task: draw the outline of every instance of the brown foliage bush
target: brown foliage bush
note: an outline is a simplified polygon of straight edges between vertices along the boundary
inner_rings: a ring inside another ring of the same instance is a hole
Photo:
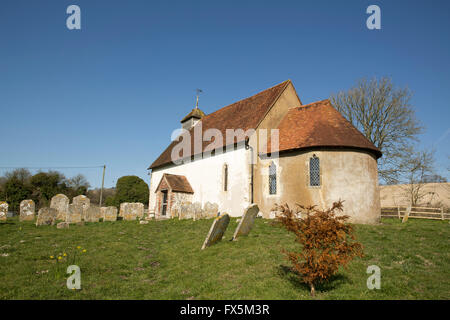
[[[342,211],[343,206],[341,199],[337,202],[333,203],[332,207],[324,211],[318,210],[313,206],[306,207],[301,205],[297,205],[300,210],[294,211],[287,205],[276,206],[280,214],[276,220],[281,223],[283,227],[289,231],[294,233],[296,237],[295,241],[301,244],[303,248],[298,252],[291,252],[283,250],[287,257],[293,265],[293,269],[301,276],[301,280],[310,286],[311,291],[311,295],[315,295],[315,286],[319,283],[328,281],[330,277],[338,272],[339,266],[345,267],[355,256],[363,257],[362,245],[356,241],[352,226],[344,222],[350,217],[343,215],[336,215],[336,211]],[[299,217],[301,210],[306,211],[304,219]]]

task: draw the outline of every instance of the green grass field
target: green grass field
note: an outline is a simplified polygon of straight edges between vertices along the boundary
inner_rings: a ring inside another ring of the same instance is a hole
[[[16,218],[0,223],[0,299],[310,299],[309,290],[290,269],[289,264],[281,252],[281,248],[292,249],[296,247],[293,236],[282,229],[272,226],[269,220],[258,219],[250,235],[233,242],[229,241],[238,222],[232,218],[224,239],[218,244],[203,250],[199,250],[213,220],[192,221],[188,220],[151,221],[146,225],[141,225],[136,221],[126,221],[89,223],[84,226],[72,226],[66,230],[60,230],[53,226],[37,227],[29,222],[20,223]],[[357,238],[364,246],[365,257],[353,261],[346,270],[341,270],[330,283],[318,287],[315,299],[450,299],[450,225],[448,221],[411,220],[404,224],[396,219],[384,219],[380,226],[356,225]],[[81,267],[81,290],[69,290],[66,286],[66,267],[72,263]],[[369,290],[366,285],[368,275],[365,271],[369,265],[378,265],[381,269],[381,290]]]

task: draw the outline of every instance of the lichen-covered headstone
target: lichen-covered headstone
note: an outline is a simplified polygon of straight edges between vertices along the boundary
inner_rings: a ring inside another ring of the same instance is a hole
[[[38,215],[36,223],[36,226],[47,225],[53,225],[55,224],[58,212],[56,209],[47,207],[43,207],[38,211]]]
[[[135,202],[137,203],[128,203],[124,206],[124,210],[122,214],[124,220],[136,220],[136,218],[142,219],[144,216],[144,205],[141,203]]]
[[[183,202],[180,207],[179,218],[180,219],[190,219],[193,217],[194,213],[194,211],[193,206],[191,202]]]
[[[248,235],[254,224],[255,219],[259,212],[259,208],[258,208],[257,204],[252,204],[246,208],[242,217],[237,227],[233,236],[233,240],[235,240],[240,236]]]
[[[58,194],[54,196],[53,196],[51,200],[50,207],[57,210],[57,220],[66,220],[67,215],[69,211],[69,199],[66,195],[62,194]]]
[[[218,210],[218,205],[215,203],[206,202],[204,206],[203,213],[206,219],[207,218],[212,218],[217,216]]]
[[[116,207],[114,206],[110,206],[108,207],[101,207],[101,216],[103,219],[103,221],[116,221],[117,219],[117,213],[118,211]]]
[[[83,207],[80,205],[74,204],[70,204],[69,207],[69,213],[67,216],[66,222],[71,223],[78,223],[82,221],[83,213]]]
[[[76,205],[81,206],[83,211],[82,218],[84,221],[88,208],[89,210],[90,204],[90,199],[84,195],[80,195],[75,197],[72,199],[72,204]]]
[[[6,221],[7,219],[8,207],[8,203],[5,201],[0,201],[0,221]]]
[[[200,202],[196,202],[192,204],[193,210],[193,217],[194,221],[202,218],[202,207]]]
[[[84,214],[84,221],[89,222],[99,222],[100,210],[100,208],[95,206],[89,206],[85,213]]]
[[[34,220],[35,216],[35,204],[33,200],[22,200],[20,204],[20,215],[19,217],[20,221],[30,221]]]
[[[230,221],[230,219],[229,215],[225,213],[225,214],[218,217],[214,219],[214,221],[204,242],[202,248],[202,250],[209,246],[210,246],[219,241],[222,239]]]

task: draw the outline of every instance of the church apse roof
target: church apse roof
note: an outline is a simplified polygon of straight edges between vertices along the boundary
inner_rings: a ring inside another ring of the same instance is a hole
[[[329,99],[290,109],[278,126],[279,132],[279,150],[271,150],[271,144],[269,139],[267,147],[267,153],[278,151],[281,152],[291,150],[303,149],[317,147],[343,147],[363,149],[370,151],[378,158],[382,155],[381,151],[335,109],[331,104]]]

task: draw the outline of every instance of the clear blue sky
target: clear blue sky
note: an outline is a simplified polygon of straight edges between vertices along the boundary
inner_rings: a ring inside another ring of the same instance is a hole
[[[450,1],[211,1],[121,1],[65,0],[43,1],[2,0],[0,6],[0,166],[20,166],[43,167],[107,165],[105,186],[113,186],[120,176],[134,174],[148,180],[146,168],[170,142],[170,134],[194,105],[196,87],[204,90],[199,106],[207,113],[288,79],[292,80],[303,103],[329,98],[331,93],[350,88],[360,77],[389,76],[397,86],[408,86],[414,94],[412,102],[427,131],[420,138],[424,147],[435,146],[439,173],[449,178],[450,104]],[[382,30],[367,30],[365,9],[372,3],[381,6]],[[66,9],[72,3],[81,7],[82,30],[67,30],[66,25]],[[60,170],[69,177],[79,172],[85,175],[94,187],[101,184],[101,169]]]

